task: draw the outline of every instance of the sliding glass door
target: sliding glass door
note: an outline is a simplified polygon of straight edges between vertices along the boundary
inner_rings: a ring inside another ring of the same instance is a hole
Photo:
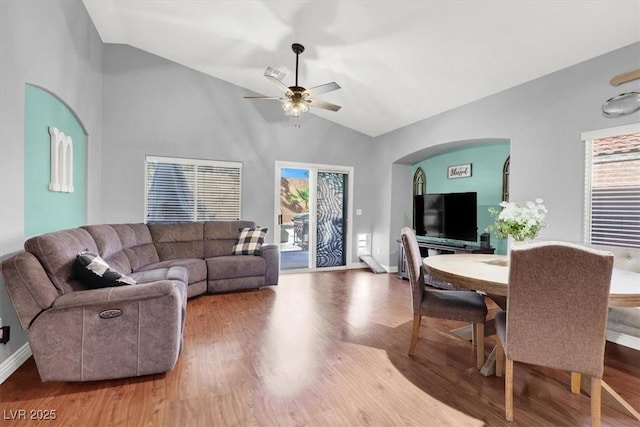
[[[317,191],[316,216],[317,220],[316,235],[316,268],[346,266],[346,243],[347,193],[348,173],[336,172],[317,171]]]
[[[309,270],[325,268],[338,268],[347,266],[349,252],[349,188],[353,169],[335,166],[277,162],[276,170],[278,185],[276,221],[276,230],[280,240],[281,270]]]

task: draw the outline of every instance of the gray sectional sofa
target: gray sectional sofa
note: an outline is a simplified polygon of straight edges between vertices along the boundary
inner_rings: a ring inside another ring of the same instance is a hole
[[[28,239],[24,251],[2,262],[0,272],[23,329],[27,331],[29,343],[42,381],[85,381],[129,377],[169,371],[173,368],[181,351],[187,299],[205,293],[217,293],[256,288],[278,284],[279,266],[279,251],[276,245],[262,245],[258,255],[233,255],[232,250],[241,228],[255,228],[255,223],[248,221],[211,221],[195,223],[163,224],[115,224],[91,225],[46,234]],[[87,289],[74,272],[74,261],[82,250],[97,253],[115,270],[136,280],[135,285]]]

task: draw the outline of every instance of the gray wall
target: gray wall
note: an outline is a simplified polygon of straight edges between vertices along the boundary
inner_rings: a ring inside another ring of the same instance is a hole
[[[19,1],[1,0],[0,5],[0,240],[0,260],[23,248],[24,236],[24,113],[25,83],[42,87],[58,96],[76,113],[88,132],[88,218],[94,222],[100,222],[100,181],[102,130],[102,43],[82,3],[77,0]],[[4,325],[11,325],[11,341],[6,345],[0,345],[0,364],[4,362],[27,341],[20,327],[4,286],[0,282],[0,312]]]
[[[395,241],[402,225],[411,225],[408,204],[400,204],[403,198],[397,191],[411,192],[410,173],[401,173],[398,169],[405,169],[431,152],[441,151],[446,146],[458,146],[465,141],[474,143],[489,139],[505,139],[511,141],[510,197],[513,202],[543,198],[549,212],[547,219],[548,226],[541,234],[541,238],[580,241],[582,237],[584,160],[584,145],[580,138],[581,132],[639,122],[639,113],[616,119],[603,117],[600,106],[607,99],[620,93],[638,88],[638,81],[617,87],[610,86],[609,81],[614,75],[640,68],[640,42],[631,45],[433,117],[377,138],[379,171],[377,185],[384,194],[392,195],[382,202],[373,227],[378,238],[374,241],[374,252],[380,250],[382,261],[392,263],[395,258]]]
[[[105,47],[104,92],[103,199],[103,221],[108,222],[142,222],[144,218],[144,155],[170,156],[243,162],[243,187],[242,216],[271,229],[274,222],[275,160],[354,166],[354,208],[362,209],[364,215],[354,217],[354,233],[371,231],[375,191],[369,180],[374,170],[372,162],[375,143],[372,138],[309,114],[302,116],[301,127],[295,127],[284,115],[278,102],[247,100],[242,97],[253,94],[241,88],[129,46],[111,45]],[[270,242],[275,238],[273,231],[266,236]]]

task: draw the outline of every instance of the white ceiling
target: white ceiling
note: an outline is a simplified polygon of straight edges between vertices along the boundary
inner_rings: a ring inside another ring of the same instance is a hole
[[[312,109],[314,114],[371,136],[377,136],[640,40],[640,1],[523,1],[417,1],[352,0],[348,1],[220,1],[82,0],[104,43],[125,43],[245,88],[239,95],[281,95],[279,89],[263,77],[265,67],[270,66],[286,72],[285,85],[294,85],[295,56],[290,47],[296,41],[307,47],[300,57],[299,85],[309,88],[335,80],[343,89],[316,97],[343,106],[339,113]],[[278,101],[247,101],[273,103],[273,108],[279,108]],[[612,76],[602,76],[607,82]]]

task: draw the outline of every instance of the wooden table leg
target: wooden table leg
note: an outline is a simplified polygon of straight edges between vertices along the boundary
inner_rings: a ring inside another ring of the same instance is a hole
[[[473,337],[472,325],[468,325],[466,326],[451,330],[450,332],[455,335],[461,338],[471,342]],[[484,336],[486,337],[496,335],[495,326],[495,320],[491,319],[485,322]]]
[[[484,376],[491,376],[495,374],[495,363],[497,350],[494,348],[480,370],[480,373]],[[449,331],[454,335],[471,342],[473,337],[472,325],[462,327]],[[484,333],[484,337],[496,335],[494,318],[485,322]]]
[[[495,370],[496,366],[495,364],[496,360],[497,350],[495,346],[485,362],[483,366],[480,370],[480,374],[484,376],[491,376],[495,374]]]
[[[640,421],[640,413],[625,400],[612,388],[604,381],[601,381],[602,387],[602,403],[630,417]],[[590,377],[582,375],[581,386],[582,391],[589,395],[590,395]]]

